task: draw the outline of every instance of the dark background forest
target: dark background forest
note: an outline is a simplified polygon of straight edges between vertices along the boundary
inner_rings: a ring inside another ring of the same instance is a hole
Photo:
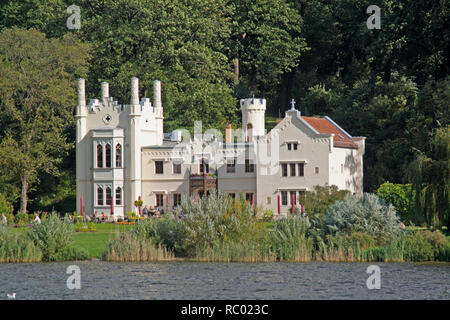
[[[76,79],[81,76],[87,79],[87,98],[99,97],[101,81],[109,81],[111,95],[125,105],[129,100],[129,82],[132,75],[141,78],[141,95],[151,96],[151,84],[154,79],[162,80],[165,132],[181,127],[192,128],[194,120],[202,119],[204,129],[212,127],[223,128],[228,121],[239,127],[240,116],[237,100],[254,95],[268,100],[267,119],[273,120],[289,108],[289,101],[294,98],[303,116],[329,116],[352,135],[367,137],[364,161],[364,191],[374,192],[386,181],[401,184],[415,184],[424,197],[438,198],[434,210],[439,207],[448,213],[450,68],[450,0],[253,0],[76,0],[25,0],[21,1],[3,1],[0,5],[0,31],[2,35],[0,58],[4,68],[15,59],[17,66],[23,62],[14,52],[37,52],[36,56],[46,61],[46,41],[54,46],[56,40],[62,47],[57,66],[64,65],[64,72],[58,73],[36,68],[38,82],[45,81],[46,77],[62,77],[65,81],[48,83],[50,102],[69,112],[63,117],[65,125],[56,121],[52,133],[61,137],[64,148],[50,148],[53,152],[46,152],[47,143],[55,146],[58,139],[38,141],[45,146],[34,153],[40,162],[24,161],[19,167],[20,153],[25,157],[34,152],[17,152],[23,143],[16,139],[20,127],[13,124],[21,107],[17,96],[11,97],[17,77],[12,73],[0,82],[4,94],[0,96],[0,193],[17,209],[22,208],[23,178],[27,176],[28,211],[55,209],[64,213],[75,210],[75,131]],[[67,6],[77,4],[81,10],[81,30],[69,30],[66,25],[68,17]],[[381,7],[381,29],[368,29],[366,9],[370,4]],[[9,39],[27,36],[37,43],[26,49]],[[31,36],[17,31],[26,29],[34,32]],[[48,123],[61,119],[56,112]],[[25,174],[30,167],[35,164],[32,175]],[[12,106],[9,114],[5,110],[8,103]],[[24,92],[26,85],[16,92]]]

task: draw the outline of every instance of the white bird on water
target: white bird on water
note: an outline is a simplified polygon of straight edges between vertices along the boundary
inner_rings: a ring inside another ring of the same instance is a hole
[[[16,297],[16,293],[11,294],[13,295],[9,294],[7,294],[7,297],[10,299],[15,299]]]

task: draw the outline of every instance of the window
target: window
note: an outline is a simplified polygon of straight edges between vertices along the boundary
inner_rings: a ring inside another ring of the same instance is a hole
[[[290,175],[292,176],[296,176],[296,165],[295,163],[291,163],[290,166]]]
[[[289,142],[287,145],[287,149],[290,150],[291,150],[292,146]]]
[[[199,170],[200,174],[208,174],[209,172],[209,165],[205,159],[202,159],[201,161]]]
[[[235,199],[235,193],[228,193],[228,196],[232,198],[233,199]]]
[[[156,207],[162,207],[163,205],[163,194],[156,194]]]
[[[290,201],[291,205],[292,205],[296,203],[296,191],[290,191]]]
[[[345,172],[344,171],[344,166],[345,165],[341,164],[341,173]]]
[[[254,171],[254,164],[249,162],[251,161],[248,159],[246,159],[245,162],[245,172],[248,173],[253,173]]]
[[[298,149],[298,145],[299,144],[295,143],[293,145],[294,150],[297,150]]]
[[[97,147],[97,168],[103,168],[103,149],[102,145],[98,144]]]
[[[253,194],[254,193],[246,193],[245,195],[245,199],[250,202],[252,202]]]
[[[251,123],[248,123],[247,126],[247,133],[246,142],[251,142],[252,140],[253,132],[252,134],[253,127]]]
[[[115,204],[117,205],[121,205],[122,191],[123,190],[119,187],[116,188],[115,197]]]
[[[103,189],[100,187],[98,187],[97,190],[97,205],[102,206],[103,204]]]
[[[299,204],[300,203],[304,202],[304,200],[306,196],[306,192],[302,190],[303,191],[299,191],[298,200]]]
[[[106,205],[111,205],[112,195],[111,189],[112,188],[108,187],[106,189]]]
[[[287,169],[287,164],[283,163],[282,165],[281,163],[282,169],[282,176],[288,176]]]
[[[175,207],[181,205],[181,194],[175,193],[177,194],[173,194],[173,206]]]
[[[319,167],[315,167],[315,173],[318,174],[319,174]]]
[[[283,206],[287,205],[288,201],[287,203],[287,191],[282,191],[281,194],[282,205],[285,205]]]
[[[107,168],[111,168],[111,146],[110,144],[106,144],[105,148],[106,160],[106,166]]]
[[[164,169],[163,162],[164,161],[155,161],[155,174],[163,174],[164,172],[163,167]]]
[[[176,174],[181,174],[181,163],[173,163],[173,173]]]
[[[115,166],[118,168],[122,167],[122,159],[121,146],[122,145],[118,144],[116,146],[116,162]]]
[[[298,166],[299,176],[304,176],[304,163],[299,163]]]
[[[271,204],[271,197],[267,197],[266,203],[269,204]]]
[[[236,159],[228,159],[227,162],[227,173],[235,173],[236,165]]]

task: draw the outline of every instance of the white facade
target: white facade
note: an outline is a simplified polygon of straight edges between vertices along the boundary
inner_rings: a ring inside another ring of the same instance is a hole
[[[305,191],[312,191],[315,185],[335,185],[356,194],[362,194],[362,160],[364,152],[364,137],[352,137],[329,118],[302,117],[299,111],[292,107],[281,121],[270,132],[266,133],[264,118],[267,100],[257,98],[241,99],[240,104],[242,115],[242,130],[234,130],[233,134],[238,137],[238,142],[229,139],[224,144],[221,134],[202,135],[182,140],[180,130],[168,135],[163,133],[163,108],[161,100],[161,81],[154,81],[153,104],[146,98],[139,99],[139,79],[131,78],[131,97],[129,105],[120,105],[110,96],[108,82],[101,83],[101,100],[93,99],[86,105],[84,79],[79,79],[78,86],[76,159],[77,177],[77,211],[81,212],[81,198],[83,198],[85,214],[90,214],[114,211],[114,217],[124,216],[127,212],[136,211],[134,201],[141,198],[147,207],[161,207],[168,210],[179,204],[182,195],[200,196],[212,188],[238,198],[241,194],[256,206],[273,209],[277,215],[279,201],[282,214],[287,214],[294,196],[295,204]]]

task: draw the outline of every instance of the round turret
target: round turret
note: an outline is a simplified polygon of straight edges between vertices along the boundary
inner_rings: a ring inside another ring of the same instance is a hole
[[[246,99],[240,99],[240,106],[242,113],[242,128],[244,135],[246,141],[253,141],[253,137],[265,135],[265,120],[266,100],[261,98],[250,98]]]

